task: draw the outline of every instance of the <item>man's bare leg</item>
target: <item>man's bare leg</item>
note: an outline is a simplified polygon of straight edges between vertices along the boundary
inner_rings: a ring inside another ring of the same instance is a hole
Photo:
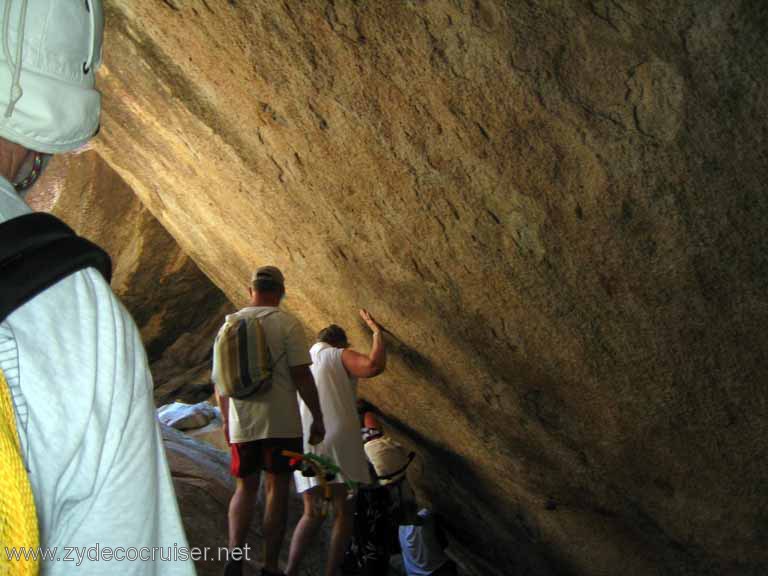
[[[345,484],[332,484],[332,495],[335,515],[330,546],[328,554],[325,572],[325,576],[336,576],[344,558],[344,554],[350,537],[352,533],[354,520],[353,515],[354,509],[353,504],[353,500],[347,498],[348,493]]]
[[[294,531],[290,546],[289,558],[286,570],[286,576],[297,576],[299,573],[299,567],[307,548],[316,535],[318,530],[322,524],[324,518],[319,512],[315,504],[316,500],[322,497],[320,493],[321,488],[315,487],[303,493],[303,499],[304,509],[303,514]]]
[[[260,480],[260,475],[258,472],[244,478],[237,478],[235,492],[230,502],[228,517],[228,543],[230,550],[244,546],[247,533],[254,515]]]
[[[280,473],[266,472],[265,487],[265,505],[263,525],[265,569],[270,572],[279,573],[278,560],[284,536],[287,516],[287,501],[289,485],[289,473]]]

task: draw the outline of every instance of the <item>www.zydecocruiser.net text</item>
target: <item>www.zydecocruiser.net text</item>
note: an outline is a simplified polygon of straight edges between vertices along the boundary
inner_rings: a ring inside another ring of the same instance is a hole
[[[241,548],[230,549],[225,547],[214,548],[206,547],[186,547],[177,545],[162,547],[118,547],[102,546],[98,543],[88,547],[20,548],[5,547],[5,556],[8,561],[71,562],[78,566],[85,562],[133,562],[137,561],[152,562],[215,561],[225,562],[230,560],[242,560],[249,561],[251,549],[247,544]]]

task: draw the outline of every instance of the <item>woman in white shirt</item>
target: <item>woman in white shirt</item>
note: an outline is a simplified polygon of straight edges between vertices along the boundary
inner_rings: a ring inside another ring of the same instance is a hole
[[[367,460],[364,453],[356,407],[357,378],[371,378],[381,373],[386,366],[386,354],[380,326],[366,310],[360,310],[360,315],[373,332],[373,341],[370,354],[364,355],[350,349],[345,331],[337,325],[331,325],[320,331],[317,343],[309,350],[313,363],[311,368],[317,387],[326,428],[325,440],[313,449],[313,453],[330,458],[344,471],[330,485],[335,516],[325,575],[334,576],[342,561],[345,548],[353,527],[353,501],[348,498],[344,480],[365,483],[370,482]],[[297,489],[304,497],[304,511],[292,538],[286,576],[297,576],[303,554],[323,522],[321,489],[317,477],[306,478],[298,471],[294,476]],[[301,410],[306,445],[312,418],[302,401]]]

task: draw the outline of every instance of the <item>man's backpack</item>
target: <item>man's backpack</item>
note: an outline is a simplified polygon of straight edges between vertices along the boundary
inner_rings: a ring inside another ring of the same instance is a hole
[[[38,294],[70,274],[88,267],[93,267],[100,271],[108,283],[111,277],[111,261],[106,252],[86,239],[77,236],[72,229],[52,215],[45,213],[31,213],[0,223],[0,322],[4,321],[9,314]]]
[[[408,467],[415,457],[415,452],[409,452],[399,443],[385,435],[380,435],[370,439],[364,443],[365,454],[375,471],[375,478],[381,486],[396,482],[404,478]]]
[[[214,342],[212,379],[220,396],[239,399],[265,393],[271,388],[274,363],[267,341],[267,337],[261,322],[264,318],[278,311],[273,310],[264,314],[239,316],[235,315],[227,320],[218,333]]]

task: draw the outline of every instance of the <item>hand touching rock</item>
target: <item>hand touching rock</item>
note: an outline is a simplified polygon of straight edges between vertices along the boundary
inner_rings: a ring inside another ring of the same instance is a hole
[[[374,333],[380,332],[381,328],[379,325],[371,315],[366,309],[360,309],[360,315],[361,317]]]

